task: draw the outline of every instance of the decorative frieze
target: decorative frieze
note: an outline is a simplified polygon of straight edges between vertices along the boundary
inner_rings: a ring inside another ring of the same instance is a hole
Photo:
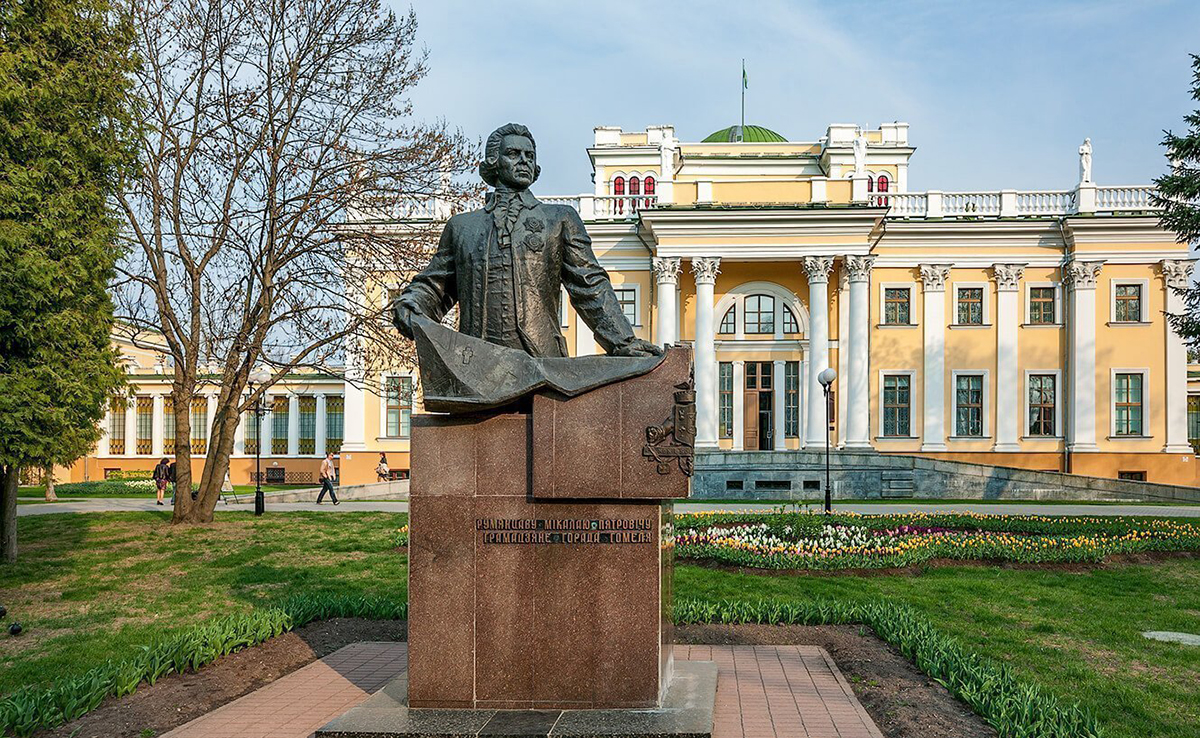
[[[924,289],[927,292],[944,292],[945,288],[945,282],[949,274],[951,269],[950,265],[940,264],[921,264],[919,267]]]
[[[1066,264],[1064,271],[1067,281],[1072,289],[1095,289],[1103,263],[1099,261],[1086,262],[1080,261],[1071,261]]]
[[[1025,268],[1023,264],[995,264],[993,267],[993,273],[995,278],[998,291],[1015,291],[1017,290]]]
[[[806,273],[809,283],[828,283],[828,279],[833,267],[834,257],[830,256],[810,256],[803,259],[803,267]]]
[[[844,262],[845,270],[849,275],[850,282],[869,282],[871,270],[876,257],[872,255],[850,255],[845,257]]]
[[[664,283],[677,284],[679,275],[681,271],[681,260],[677,258],[654,257],[652,261],[652,269],[657,283]]]
[[[1160,265],[1163,276],[1167,286],[1171,288],[1180,289],[1185,289],[1189,287],[1191,275],[1194,266],[1194,262],[1186,260],[1163,260]]]
[[[714,284],[717,276],[720,272],[720,258],[716,257],[705,257],[692,259],[691,267],[695,280],[697,284]]]

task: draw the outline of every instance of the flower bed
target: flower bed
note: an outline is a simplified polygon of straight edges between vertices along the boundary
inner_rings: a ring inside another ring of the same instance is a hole
[[[1200,527],[1172,520],[1139,518],[1056,518],[1041,516],[984,515],[976,513],[920,513],[897,515],[816,514],[808,513],[737,513],[707,512],[676,515],[675,556],[754,568],[827,570],[902,567],[938,559],[997,561],[1020,563],[1097,563],[1112,555],[1148,552],[1200,551]]]

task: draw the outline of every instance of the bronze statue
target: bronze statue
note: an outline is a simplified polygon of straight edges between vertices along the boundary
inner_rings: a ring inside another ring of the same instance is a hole
[[[560,327],[560,290],[564,286],[572,304],[607,354],[619,356],[661,356],[662,348],[636,337],[621,309],[606,271],[598,264],[579,213],[569,206],[541,204],[527,189],[539,176],[534,139],[525,126],[511,123],[497,129],[487,139],[484,161],[479,165],[480,176],[496,190],[488,195],[484,208],[453,216],[444,228],[437,251],[428,267],[417,275],[393,304],[393,320],[403,335],[413,338],[412,317],[417,314],[438,322],[456,302],[460,307],[460,332],[492,343],[524,351],[534,357],[564,357],[568,355]]]

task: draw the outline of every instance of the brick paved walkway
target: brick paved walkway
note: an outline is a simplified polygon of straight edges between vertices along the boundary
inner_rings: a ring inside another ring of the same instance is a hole
[[[824,649],[812,646],[675,646],[676,658],[717,662],[719,671],[717,698],[714,713],[714,738],[883,738]],[[360,643],[346,647],[275,682],[168,733],[161,738],[308,738],[316,729],[360,703],[407,667],[407,643]]]

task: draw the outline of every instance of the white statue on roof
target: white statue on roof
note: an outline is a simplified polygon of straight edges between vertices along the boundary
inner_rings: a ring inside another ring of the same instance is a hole
[[[865,173],[865,168],[867,148],[867,140],[864,134],[860,131],[852,143],[853,154],[854,158],[854,175],[860,175]]]
[[[1083,144],[1079,147],[1078,151],[1080,158],[1080,178],[1081,183],[1092,183],[1092,146],[1090,142],[1090,138],[1085,138]]]

